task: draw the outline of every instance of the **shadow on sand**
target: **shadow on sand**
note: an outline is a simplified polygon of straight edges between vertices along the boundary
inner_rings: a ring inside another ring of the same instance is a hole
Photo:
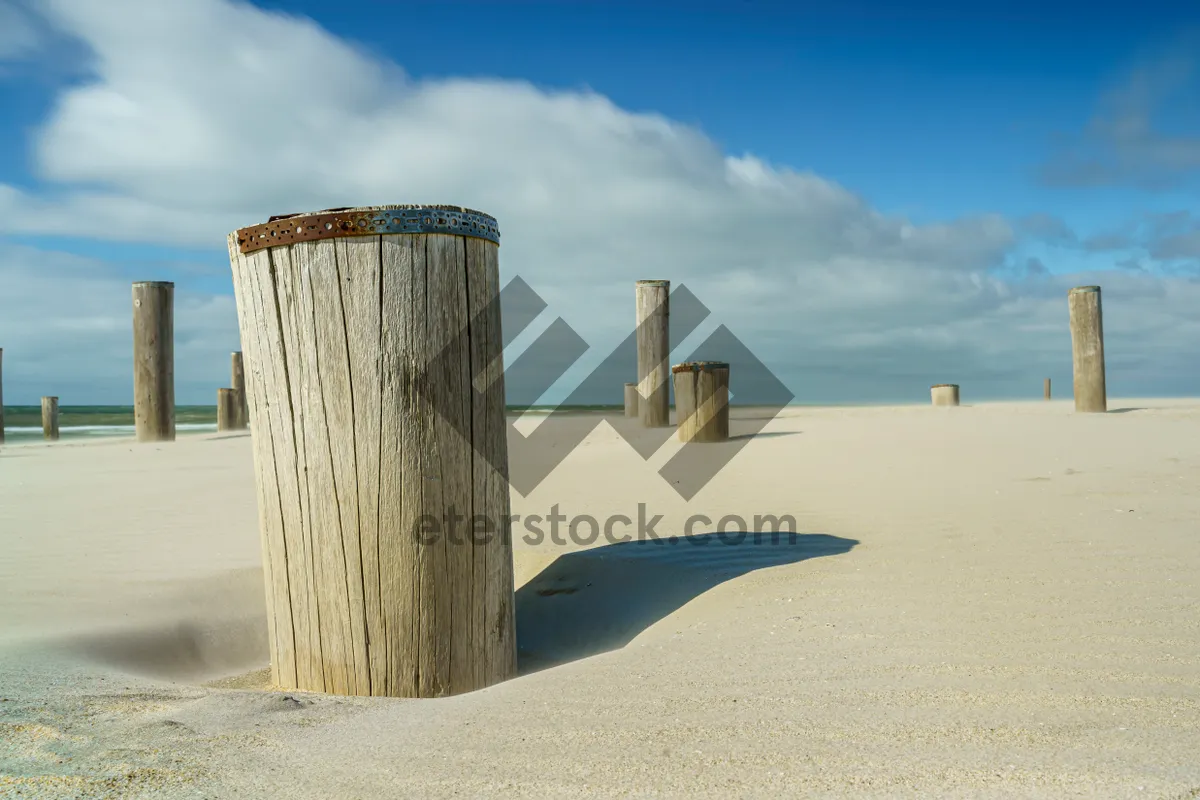
[[[800,431],[780,431],[778,432],[770,432],[748,433],[732,435],[728,438],[732,441],[740,440],[763,439],[789,436],[803,433]]]
[[[826,534],[724,532],[701,534],[686,538],[623,542],[562,555],[515,593],[519,672],[524,674],[623,647],[642,631],[720,583],[759,569],[800,562],[807,559],[846,553],[859,542]]]
[[[1146,408],[1140,407],[1124,407],[1126,408],[1109,409],[1106,413],[1114,414],[1134,412],[1147,410]]]

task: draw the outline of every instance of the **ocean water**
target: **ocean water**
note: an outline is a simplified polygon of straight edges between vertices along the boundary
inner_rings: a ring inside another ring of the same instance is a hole
[[[135,434],[133,406],[59,406],[59,426],[60,440],[102,437],[131,437]],[[4,410],[4,427],[7,443],[22,443],[44,441],[40,406],[6,406]],[[217,411],[215,406],[176,406],[176,431],[179,436],[195,433],[216,432]],[[555,409],[551,406],[513,406],[508,409],[510,414],[530,413],[542,415]],[[571,411],[586,413],[605,413],[620,410],[620,406],[598,406],[572,406]]]
[[[65,405],[59,407],[59,431],[61,440],[100,437],[131,437],[135,434],[133,406],[75,406]],[[43,441],[40,406],[6,406],[4,410],[5,437],[8,443]],[[216,406],[176,406],[176,424],[177,436],[192,433],[216,432]]]

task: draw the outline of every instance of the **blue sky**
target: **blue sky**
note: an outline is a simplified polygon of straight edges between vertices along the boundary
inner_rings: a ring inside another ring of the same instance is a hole
[[[781,190],[736,188],[709,198],[682,237],[743,219],[718,233],[750,241],[740,263],[682,259],[673,278],[756,303],[799,291],[811,307],[796,323],[745,319],[731,326],[806,401],[916,400],[948,370],[989,397],[1034,395],[1045,372],[1067,385],[1070,365],[1062,356],[1066,286],[1104,270],[1115,335],[1113,389],[1131,394],[1197,393],[1200,380],[1180,374],[1195,327],[1185,312],[1200,257],[1196,208],[1200,156],[1199,6],[1181,3],[980,7],[887,4],[576,2],[372,4],[369,12],[348,13],[315,1],[245,4],[192,0],[169,4],[110,0],[107,16],[134,21],[120,31],[83,0],[0,2],[0,109],[0,186],[11,189],[0,269],[37,271],[39,281],[85,274],[99,282],[91,298],[38,313],[90,319],[97,349],[84,370],[46,344],[13,347],[24,338],[0,298],[0,346],[5,346],[6,402],[31,402],[68,371],[81,402],[125,402],[123,308],[102,308],[102,293],[142,277],[177,280],[190,361],[179,366],[181,402],[203,402],[221,382],[236,331],[221,224],[244,225],[285,210],[413,199],[439,189],[486,204],[516,246],[521,272],[582,333],[589,303],[570,302],[606,270],[613,286],[595,290],[625,315],[633,280],[656,267],[667,236],[621,217],[626,188],[639,184],[638,197],[693,198],[690,180],[714,193],[722,156],[753,159],[776,178],[792,169],[801,176]],[[338,147],[341,120],[360,142],[363,124],[395,125],[398,137],[423,136],[445,162],[440,171],[401,161],[384,166],[385,177],[341,176],[310,163]],[[552,252],[543,228],[577,231],[621,227],[658,240],[603,256],[608,244],[581,238],[570,253]],[[797,238],[763,241],[751,210],[776,197]],[[301,120],[285,109],[246,110],[253,97],[282,93],[313,110]],[[446,81],[471,89],[472,110],[446,111]],[[252,199],[237,188],[248,159],[265,164]],[[886,241],[906,225],[921,229],[922,245],[898,251]],[[593,187],[559,160],[569,157],[604,168]],[[561,108],[560,96],[603,99],[606,108]],[[62,222],[92,207],[104,230]],[[598,344],[619,334],[596,324],[585,338]],[[818,317],[832,308],[840,315],[836,337]],[[851,379],[827,370],[862,357]],[[315,94],[283,85],[289,78],[318,84]],[[814,245],[828,225],[835,207],[837,236]],[[224,169],[234,176],[225,190],[209,184]],[[254,32],[221,39],[222,24]],[[323,74],[336,74],[347,83],[319,86]],[[882,300],[854,301],[864,285]],[[657,131],[659,119],[687,136]],[[621,168],[641,164],[623,183]]]

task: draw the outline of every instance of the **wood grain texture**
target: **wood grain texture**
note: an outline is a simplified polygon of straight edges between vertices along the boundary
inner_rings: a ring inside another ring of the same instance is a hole
[[[243,351],[231,352],[231,387],[237,395],[237,404],[239,416],[236,425],[236,429],[246,428],[249,419],[246,392],[244,366]]]
[[[498,247],[489,241],[433,234],[341,238],[298,243],[241,255],[232,236],[229,243],[247,369],[246,384],[255,458],[269,615],[273,679],[282,687],[355,695],[437,697],[481,688],[515,675],[516,659],[508,485],[502,375],[493,392],[472,392],[472,382],[491,365],[501,364],[499,305],[489,301],[499,294]],[[497,535],[474,535],[476,515]]]
[[[235,430],[239,429],[239,422],[241,417],[240,404],[240,399],[237,392],[232,388],[217,388],[217,428],[218,432]]]
[[[627,418],[636,418],[639,416],[638,403],[639,398],[637,384],[635,383],[624,383],[624,416]]]
[[[636,334],[639,399],[639,416],[644,427],[665,427],[669,425],[670,376],[668,360],[670,355],[669,334],[669,282],[660,280],[640,281],[636,284]]]
[[[1068,299],[1073,361],[1073,385],[1076,412],[1107,412],[1107,406],[1101,292],[1099,286],[1075,287],[1068,292]]]
[[[931,402],[933,406],[939,406],[954,407],[959,406],[960,402],[959,386],[952,384],[931,385]]]
[[[488,657],[478,661],[477,685],[486,686],[516,675],[517,659],[507,440],[507,426],[503,377],[502,322],[499,299],[500,293],[498,247],[485,240],[466,238],[468,291],[471,313],[471,369],[478,384],[491,389],[485,396],[475,395],[473,418],[476,456],[473,465],[473,525],[476,573],[484,578],[475,584],[488,587],[483,602],[475,604],[477,633],[486,643]],[[478,379],[487,374],[486,383]]]
[[[176,433],[175,422],[173,323],[174,284],[169,282],[138,282],[133,284],[134,388],[134,408],[136,437],[139,442],[174,441]]]
[[[672,368],[676,402],[677,438],[683,442],[720,442],[729,440],[729,388],[730,370],[727,364],[682,364]]]
[[[59,439],[59,422],[58,397],[50,396],[41,397],[41,415],[44,439],[54,441]]]

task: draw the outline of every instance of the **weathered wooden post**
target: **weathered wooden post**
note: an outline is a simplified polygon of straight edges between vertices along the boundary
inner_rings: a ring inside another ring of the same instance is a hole
[[[173,441],[176,435],[175,422],[173,327],[173,300],[174,284],[170,282],[148,281],[133,283],[134,385],[134,407],[136,438],[139,442]]]
[[[46,440],[54,441],[59,439],[58,401],[58,397],[54,396],[45,396],[41,398],[41,410],[43,433]]]
[[[1083,286],[1069,289],[1068,299],[1073,358],[1073,388],[1076,412],[1107,412],[1102,316],[1101,291],[1100,286]]]
[[[436,697],[478,689],[512,677],[516,668],[513,577],[496,221],[485,214],[457,207],[383,206],[277,217],[228,237],[247,375],[247,385],[264,555],[273,682],[281,687],[353,695]]]
[[[725,362],[689,362],[672,366],[677,422],[677,435],[679,440],[685,442],[721,442],[729,439],[729,364]]]
[[[247,427],[249,416],[246,395],[243,356],[241,351],[231,353],[231,387],[237,396],[237,408],[240,420],[236,423],[236,428],[241,429]]]
[[[955,384],[940,384],[931,386],[931,393],[932,405],[937,406],[959,406],[959,386]]]
[[[5,440],[4,421],[3,388],[3,348],[0,348],[0,444],[3,444]]]
[[[1052,399],[1051,388],[1051,379],[1047,377],[1044,381],[1044,399],[1048,401]]]
[[[241,424],[241,413],[239,405],[239,397],[235,389],[229,388],[218,388],[217,393],[217,431],[239,430],[245,427]]]
[[[639,400],[638,405],[639,416],[644,427],[665,427],[669,425],[670,396],[668,361],[670,355],[669,334],[669,280],[641,280],[636,283],[636,335]]]
[[[639,417],[638,401],[638,392],[636,383],[624,383],[624,416],[627,418],[635,418]]]

